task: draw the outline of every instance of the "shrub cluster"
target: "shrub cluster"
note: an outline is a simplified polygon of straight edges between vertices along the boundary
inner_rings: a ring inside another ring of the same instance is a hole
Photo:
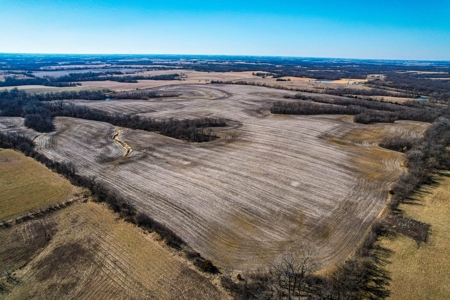
[[[379,144],[381,147],[392,150],[400,152],[405,152],[411,149],[414,144],[418,143],[418,139],[417,138],[407,137],[385,137]]]

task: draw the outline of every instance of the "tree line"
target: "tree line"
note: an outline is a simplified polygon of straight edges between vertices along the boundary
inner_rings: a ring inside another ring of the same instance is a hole
[[[432,122],[444,113],[444,108],[429,103],[425,105],[407,103],[403,105],[370,100],[345,98],[330,98],[306,96],[302,94],[297,94],[293,96],[286,95],[285,98],[292,98],[302,100],[297,102],[288,102],[278,101],[273,103],[270,109],[271,113],[276,114],[315,115],[313,114],[343,114],[354,115],[354,121],[358,123],[368,124],[378,122],[387,122],[391,123],[397,120],[410,120],[428,122]]]
[[[109,97],[115,99],[126,99],[147,100],[153,98],[173,97],[177,97],[181,94],[174,92],[168,92],[149,90],[134,90],[136,91],[116,92],[115,92],[108,94]]]
[[[24,125],[39,132],[49,132],[54,130],[53,118],[62,116],[105,122],[117,126],[154,132],[158,132],[166,136],[193,142],[205,142],[217,139],[218,137],[210,127],[222,127],[227,126],[226,120],[219,118],[205,118],[178,120],[177,119],[159,120],[138,116],[133,116],[117,113],[110,113],[97,109],[89,108],[85,106],[59,101],[46,102],[38,100],[35,95],[31,95],[16,89],[9,91],[5,90],[0,92],[0,115],[5,116],[24,117]]]
[[[166,74],[150,76],[148,75],[128,75],[122,72],[100,72],[102,73],[94,72],[88,72],[86,73],[70,73],[70,74],[54,78],[54,81],[59,82],[68,82],[91,81],[103,81],[107,80],[119,82],[130,82],[135,83],[139,80],[178,80],[180,75],[176,73],[170,74]]]
[[[404,71],[417,70],[427,72],[439,70],[444,71],[449,70],[448,63],[436,63],[425,66],[411,66],[407,65],[403,62],[376,62],[364,60],[353,60],[349,61],[326,59],[308,59],[308,60],[296,58],[263,58],[237,57],[233,59],[225,58],[227,62],[225,65],[218,57],[216,61],[202,61],[200,58],[193,63],[183,66],[183,68],[206,72],[226,72],[255,71],[255,65],[257,65],[258,73],[270,73],[274,78],[287,77],[291,76],[326,80],[353,79],[366,79],[368,75],[375,74],[386,74],[401,71],[405,73],[397,73],[403,76],[410,76]]]
[[[392,96],[397,97],[414,98],[418,97],[418,94],[414,92],[406,90],[401,90],[396,92],[378,88],[364,89],[358,89],[352,88],[340,87],[335,89],[333,88],[325,88],[323,93],[326,94],[341,96],[357,95],[366,96]]]
[[[165,92],[150,90],[139,90],[123,92],[116,92],[105,89],[100,90],[90,90],[68,91],[52,92],[42,93],[38,93],[28,96],[33,97],[40,101],[70,100],[80,99],[83,100],[106,100],[107,98],[114,99],[126,99],[147,100],[152,98],[175,97],[180,95],[178,93],[170,92]]]
[[[30,78],[20,79],[13,77],[7,76],[9,77],[5,77],[4,81],[0,81],[0,87],[11,86],[35,85],[53,86],[56,87],[73,87],[77,86],[77,84],[72,82],[61,82],[53,80],[50,78]]]
[[[96,109],[89,108],[84,106],[78,106],[71,104],[66,104],[61,106],[54,104],[52,110],[55,116],[61,116],[77,118],[89,120],[105,122],[117,126],[133,129],[138,129],[153,132],[158,132],[163,135],[193,142],[205,142],[214,140],[218,138],[216,134],[208,127],[223,127],[227,125],[224,119],[212,118],[184,119],[185,120],[171,119],[161,121],[139,116],[133,116],[116,113],[109,113]]]
[[[224,84],[247,85],[265,87],[300,92],[320,94],[329,94],[339,96],[344,96],[346,97],[360,99],[376,101],[380,101],[380,100],[371,98],[368,96],[379,96],[379,94],[383,94],[380,96],[406,96],[406,95],[413,96],[417,96],[403,91],[390,92],[386,92],[380,89],[376,89],[366,90],[362,89],[342,88],[335,89],[325,88],[310,89],[292,88],[280,85],[273,85],[266,83],[246,81],[243,80],[233,81],[211,80],[210,84]],[[278,79],[275,81],[287,81]],[[389,102],[387,101],[381,100],[381,102]]]
[[[5,77],[4,81],[0,81],[0,87],[5,86],[39,85],[61,87],[73,87],[81,84],[77,82],[86,81],[104,81],[106,80],[119,82],[136,83],[140,80],[179,80],[179,73],[150,76],[144,75],[127,75],[122,72],[116,71],[114,72],[96,72],[74,73],[57,77],[46,76],[44,77],[37,77],[31,73],[26,73],[27,78],[18,78],[14,76],[9,76]]]
[[[385,89],[381,86],[377,88],[367,89],[363,89],[345,88],[341,87],[336,89],[332,88],[305,89],[295,88],[291,88],[279,85],[271,85],[267,83],[245,81],[241,80],[237,81],[231,81],[213,80],[209,83],[214,84],[227,84],[248,85],[266,87],[278,89],[287,90],[310,93],[322,94],[326,94],[366,100],[379,101],[380,100],[371,98],[369,97],[374,96],[389,96],[410,98],[414,98],[420,96],[417,92],[405,90],[395,90],[391,91]],[[282,79],[278,79],[275,81],[287,81]],[[383,102],[390,102],[382,100],[380,101]]]
[[[425,133],[423,138],[413,139],[414,138],[389,137],[382,140],[379,145],[385,148],[397,151],[404,152],[407,160],[408,173],[401,177],[398,183],[394,185],[391,191],[392,197],[391,206],[395,208],[402,202],[408,199],[419,188],[423,185],[431,183],[434,174],[439,170],[450,170],[450,155],[447,149],[450,144],[450,113],[447,111],[444,116],[437,119],[433,124]]]
[[[90,90],[68,91],[51,92],[43,93],[38,93],[28,96],[36,98],[36,100],[41,101],[70,100],[80,99],[87,100],[105,100],[108,96],[108,94],[112,92],[106,89],[101,90]]]
[[[385,80],[374,80],[369,82],[371,85],[382,88],[387,88],[394,89],[400,91],[409,91],[417,95],[425,95],[430,97],[438,101],[446,103],[450,100],[450,80],[435,80],[423,77],[423,76],[411,74],[401,74],[394,72],[390,72]],[[444,74],[443,77],[449,77],[449,74]]]

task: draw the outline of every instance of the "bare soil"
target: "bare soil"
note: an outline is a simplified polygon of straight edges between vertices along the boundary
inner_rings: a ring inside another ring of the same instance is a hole
[[[56,132],[41,135],[35,139],[40,151],[56,161],[72,161],[80,173],[86,176],[95,176],[152,217],[175,232],[193,248],[222,269],[249,270],[267,266],[278,253],[301,241],[316,249],[316,260],[326,267],[342,261],[351,255],[387,202],[389,186],[405,172],[403,154],[379,148],[377,144],[385,135],[421,136],[429,124],[402,121],[391,124],[364,125],[353,123],[350,116],[286,116],[271,115],[269,111],[270,103],[281,99],[288,91],[249,86],[227,85],[179,85],[163,87],[159,90],[182,93],[179,97],[149,100],[95,101],[80,101],[76,103],[108,111],[146,116],[158,119],[177,118],[218,117],[230,120],[231,127],[215,130],[222,138],[212,142],[198,144],[185,142],[154,133],[124,129],[120,138],[134,150],[128,157],[123,157],[123,148],[111,138],[117,130],[114,126],[104,123],[68,118],[55,118]]]

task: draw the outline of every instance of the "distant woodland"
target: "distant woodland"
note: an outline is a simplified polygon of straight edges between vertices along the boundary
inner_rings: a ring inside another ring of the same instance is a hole
[[[5,70],[5,80],[0,82],[0,86],[43,85],[61,87],[74,86],[83,81],[91,81],[108,80],[132,83],[138,80],[180,80],[181,76],[177,73],[154,76],[147,76],[136,74],[127,74],[123,72],[123,68],[129,68],[133,72],[179,68],[207,72],[222,72],[253,71],[257,63],[259,72],[253,72],[255,76],[279,78],[287,76],[310,78],[321,80],[356,79],[366,79],[370,75],[378,75],[370,78],[367,84],[374,89],[370,91],[359,91],[359,95],[370,96],[382,96],[417,97],[421,95],[427,96],[435,100],[446,102],[450,97],[450,64],[446,62],[390,61],[374,60],[330,59],[299,58],[219,56],[165,55],[142,56],[110,55],[87,56],[83,55],[36,55],[4,54],[0,57],[0,71]],[[32,72],[46,70],[54,70],[55,66],[69,70],[69,74],[57,77],[36,77]],[[95,68],[100,72],[70,73],[70,70],[90,69]],[[356,92],[343,90],[338,92],[326,90],[326,94],[347,94]]]
[[[179,74],[169,74],[153,76],[134,75],[118,76],[116,75],[125,75],[121,72],[108,72],[96,73],[92,72],[82,73],[70,73],[70,74],[58,77],[52,77],[48,76],[44,77],[37,77],[31,73],[27,72],[22,74],[26,78],[18,78],[14,75],[5,77],[5,81],[0,81],[0,87],[5,86],[41,85],[59,87],[71,87],[79,85],[78,83],[82,81],[104,81],[106,80],[119,82],[136,83],[140,80],[179,80]]]

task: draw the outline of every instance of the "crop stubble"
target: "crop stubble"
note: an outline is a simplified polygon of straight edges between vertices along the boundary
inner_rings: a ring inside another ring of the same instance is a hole
[[[416,122],[397,122],[393,124],[362,125],[353,123],[348,116],[279,116],[268,113],[269,102],[278,100],[288,92],[249,86],[184,85],[163,87],[159,90],[181,92],[182,96],[148,101],[131,100],[100,102],[81,101],[77,103],[113,112],[136,114],[161,119],[169,118],[220,117],[235,121],[231,127],[215,131],[224,138],[211,142],[199,144],[185,142],[152,133],[136,130],[123,129],[120,139],[133,149],[130,156],[123,158],[124,149],[111,138],[118,128],[104,123],[68,118],[55,118],[57,132],[42,135],[35,139],[39,151],[56,160],[73,162],[80,173],[102,180],[145,212],[174,231],[193,248],[222,268],[239,269],[253,269],[270,264],[278,253],[300,242],[310,244],[316,251],[316,259],[327,267],[346,258],[354,249],[386,203],[389,187],[404,171],[402,154],[378,148],[377,143],[383,136],[391,134],[410,136],[420,136],[428,125]]]
[[[0,230],[0,237],[3,242],[0,248],[0,267],[4,270],[8,269],[14,272],[19,284],[10,285],[10,292],[4,296],[8,299],[168,299],[226,299],[225,295],[221,292],[207,279],[186,265],[184,261],[172,253],[149,236],[144,235],[138,228],[121,220],[103,205],[89,202],[87,203],[78,203],[52,214],[16,225],[10,228]]]
[[[0,220],[7,220],[25,214],[31,210],[37,210],[56,203],[65,201],[72,197],[78,190],[71,185],[70,182],[61,176],[52,172],[34,160],[12,150],[8,149],[0,149]],[[39,173],[39,177],[35,176]]]

